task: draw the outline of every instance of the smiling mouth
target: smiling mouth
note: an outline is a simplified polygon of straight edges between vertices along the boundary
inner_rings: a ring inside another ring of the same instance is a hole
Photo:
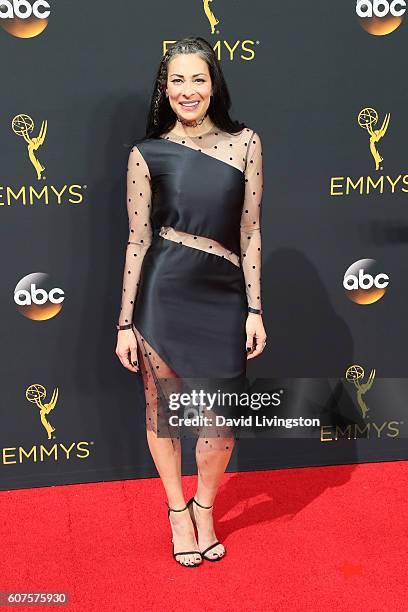
[[[199,105],[199,101],[196,101],[192,102],[180,102],[180,104],[183,108],[188,109],[195,109]]]

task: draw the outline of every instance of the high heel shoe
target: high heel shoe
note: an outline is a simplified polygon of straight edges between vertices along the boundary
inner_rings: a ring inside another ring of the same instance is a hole
[[[187,567],[195,567],[201,564],[202,560],[202,556],[199,550],[191,551],[187,551],[179,552],[175,553],[174,548],[173,536],[171,540],[173,546],[172,547],[172,553],[173,557],[178,564]],[[200,555],[201,560],[197,563],[192,564],[181,563],[177,560],[177,556],[182,555],[190,555],[188,554],[196,555],[196,554]],[[188,508],[187,504],[184,508],[180,509],[175,509],[168,507],[168,516],[171,526],[170,516],[170,512],[182,512]]]
[[[214,505],[208,506],[204,506],[197,502],[194,496],[187,502],[186,508],[188,507],[192,521],[198,532],[196,521],[194,514],[193,503],[197,504],[200,507],[204,509],[211,509]],[[202,558],[208,561],[214,562],[221,560],[225,556],[225,552],[221,555],[217,555],[217,557],[212,557],[206,556],[206,552],[207,553],[221,543],[218,541],[212,544],[200,553]]]

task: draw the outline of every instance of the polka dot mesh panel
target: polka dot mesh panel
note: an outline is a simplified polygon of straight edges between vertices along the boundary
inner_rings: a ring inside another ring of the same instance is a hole
[[[170,441],[174,449],[181,443],[184,434],[192,442],[192,449],[196,448],[196,453],[204,453],[219,451],[231,452],[234,445],[234,441],[239,439],[239,431],[227,425],[217,425],[214,412],[203,403],[202,408],[209,423],[190,428],[187,435],[183,433],[183,429],[176,426],[169,426],[169,416],[174,415],[169,408],[168,396],[170,392],[183,392],[182,382],[173,371],[141,334],[137,328],[133,326],[138,346],[138,361],[143,380],[146,405],[146,428],[148,432],[152,432],[157,436]]]

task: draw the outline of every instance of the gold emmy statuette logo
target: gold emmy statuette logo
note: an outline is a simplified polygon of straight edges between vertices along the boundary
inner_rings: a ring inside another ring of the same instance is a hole
[[[383,160],[383,158],[377,150],[377,144],[383,137],[386,133],[389,125],[390,117],[390,113],[386,113],[385,117],[381,126],[379,129],[372,129],[378,123],[378,114],[375,109],[367,107],[361,110],[358,116],[358,125],[369,133],[369,144],[370,150],[375,162],[375,169],[379,170],[383,168],[380,165]]]
[[[46,390],[44,386],[39,384],[31,384],[26,390],[26,398],[28,401],[36,404],[40,411],[40,419],[42,424],[47,432],[48,439],[51,439],[51,435],[55,430],[47,419],[47,415],[54,409],[58,398],[58,388],[53,391],[51,399],[49,402],[44,403],[43,400],[46,396]]]
[[[219,21],[215,16],[210,7],[210,2],[211,4],[213,0],[203,0],[203,6],[204,12],[210,24],[211,28],[211,34],[215,34],[215,26],[220,23],[219,22]]]
[[[368,378],[367,382],[362,382],[365,376],[363,367],[355,364],[348,367],[345,375],[348,382],[353,383],[357,390],[356,396],[358,404],[362,413],[363,418],[366,418],[369,410],[363,398],[366,392],[371,389],[375,378],[375,369],[372,369]]]
[[[47,122],[46,120],[42,122],[38,136],[31,137],[30,134],[34,128],[34,122],[32,118],[25,114],[19,114],[14,117],[12,121],[12,131],[18,136],[23,137],[27,144],[28,156],[36,171],[38,180],[41,180],[41,175],[45,168],[36,157],[35,153],[44,142],[47,130]]]

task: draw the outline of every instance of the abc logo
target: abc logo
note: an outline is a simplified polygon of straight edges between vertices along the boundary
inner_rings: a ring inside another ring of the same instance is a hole
[[[358,0],[357,2],[356,9],[357,15],[362,18],[372,17],[375,16],[381,18],[390,15],[397,17],[403,16],[406,11],[406,0]]]
[[[32,5],[26,0],[0,0],[0,18],[10,18],[17,17],[21,19],[26,19],[33,16],[39,19],[44,19],[50,16],[50,4],[45,0],[36,0]]]
[[[358,304],[371,304],[381,299],[385,293],[386,289],[389,284],[389,276],[379,271],[376,261],[372,259],[362,259],[352,264],[345,273],[343,281],[343,286],[350,300]]]
[[[407,5],[405,0],[357,0],[356,7],[356,13],[359,19],[360,24],[364,30],[373,35],[386,35],[397,29],[401,23],[405,14]]]
[[[31,38],[36,36],[43,32],[48,24],[48,18],[50,15],[50,4],[45,0],[36,0],[32,3],[27,0],[0,0],[0,26],[10,34],[18,38]]]
[[[64,298],[64,291],[58,287],[54,287],[50,280],[49,275],[44,273],[32,273],[20,280],[15,289],[14,294],[14,301],[18,308],[18,311],[26,317],[32,320],[47,320],[54,317],[60,312]]]

